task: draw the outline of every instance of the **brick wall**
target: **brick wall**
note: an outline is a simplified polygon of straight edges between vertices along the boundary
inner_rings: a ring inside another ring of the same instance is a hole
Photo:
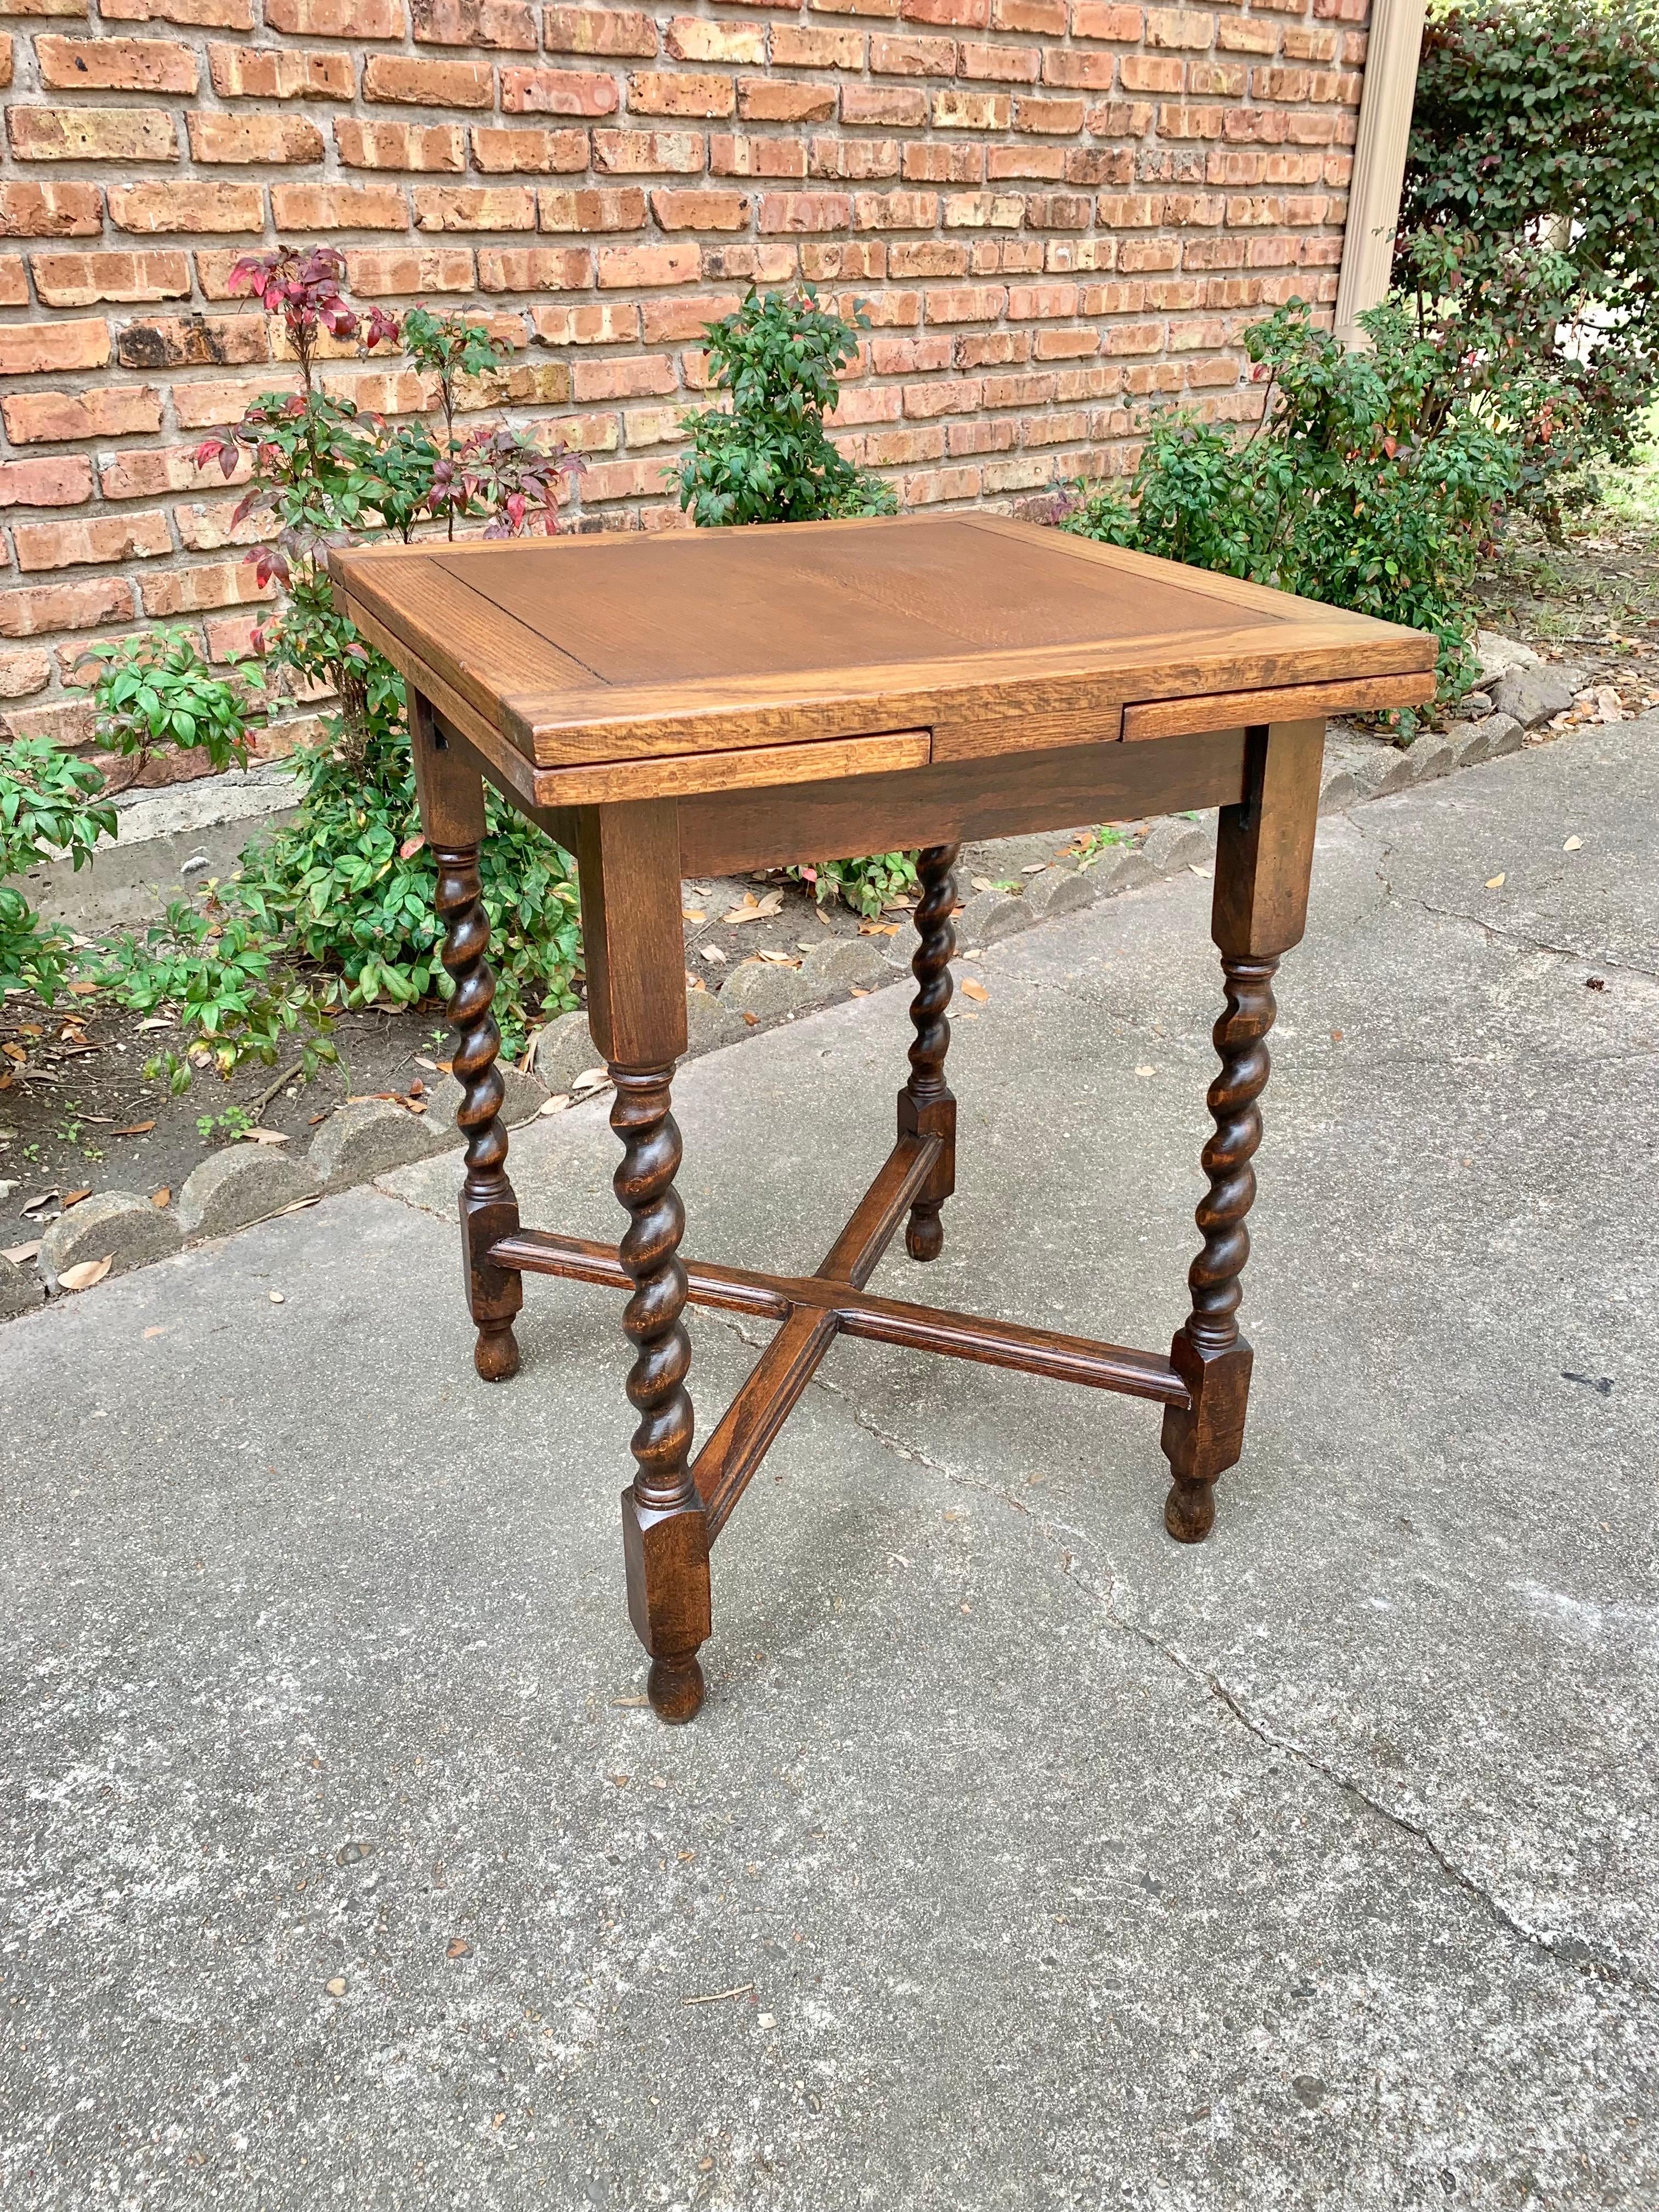
[[[1334,301],[1368,0],[1244,0],[1244,5],[1147,8],[1112,0],[717,0],[694,11],[489,0],[0,0],[5,150],[0,186],[0,698],[13,727],[83,742],[89,717],[72,679],[79,644],[158,617],[191,621],[215,659],[242,649],[260,596],[230,517],[238,495],[192,463],[196,443],[258,391],[288,382],[264,315],[228,294],[233,261],[258,241],[337,242],[357,300],[477,307],[513,344],[512,363],[476,404],[514,422],[555,419],[589,463],[573,505],[584,527],[668,526],[680,520],[662,484],[681,413],[702,389],[699,330],[743,292],[802,277],[869,301],[873,324],[837,420],[848,451],[896,478],[902,504],[1029,504],[1072,477],[1123,467],[1145,404],[1181,398],[1235,419],[1255,406],[1236,341],[1242,325],[1291,295]],[[328,373],[366,406],[394,415],[420,403],[408,372],[351,358]]]

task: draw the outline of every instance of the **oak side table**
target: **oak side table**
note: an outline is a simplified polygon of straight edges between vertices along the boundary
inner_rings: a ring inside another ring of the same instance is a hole
[[[709,1549],[834,1339],[842,1333],[1129,1394],[1162,1405],[1169,1533],[1195,1543],[1212,1528],[1215,1479],[1240,1457],[1252,1353],[1237,1326],[1278,960],[1303,935],[1328,714],[1422,702],[1432,693],[1432,638],[1252,586],[984,514],[692,532],[370,548],[330,556],[337,602],[404,677],[423,827],[436,857],[466,1151],[459,1214],[477,1373],[500,1382],[520,1364],[514,1330],[526,1273],[553,1273],[626,1291],[635,1474],[622,1501],[628,1607],[648,1655],[650,1701],[665,1721],[690,1720],[704,1697],[697,1651],[710,1632]],[[1167,1356],[877,1297],[864,1288],[901,1221],[915,1261],[942,1250],[941,1206],[954,1189],[954,1100],[945,1081],[955,860],[960,842],[1206,806],[1221,809],[1211,924],[1224,978],[1197,1257],[1190,1268],[1191,1309]],[[815,1273],[787,1276],[685,1262],[670,1079],[687,1042],[681,879],[898,848],[921,848],[908,1079],[898,1094],[897,1144]],[[510,1181],[478,866],[485,779],[579,859],[589,1026],[616,1087],[611,1121],[623,1146],[614,1188],[631,1219],[617,1247],[522,1227]],[[780,1324],[737,1397],[693,1458],[687,1299]]]

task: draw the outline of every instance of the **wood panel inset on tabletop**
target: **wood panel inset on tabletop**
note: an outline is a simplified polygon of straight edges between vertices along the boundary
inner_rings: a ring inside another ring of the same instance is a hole
[[[1433,640],[1370,619],[998,516],[968,514],[701,532],[348,549],[331,553],[331,571],[346,611],[527,804],[544,807],[894,772],[932,763],[1105,743],[1255,720],[1253,696],[1272,692],[1271,718],[1411,702],[1431,692]],[[781,749],[807,749],[785,765]]]

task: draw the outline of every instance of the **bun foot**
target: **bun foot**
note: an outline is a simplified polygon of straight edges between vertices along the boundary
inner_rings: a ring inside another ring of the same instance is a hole
[[[517,1374],[520,1367],[520,1352],[510,1321],[504,1323],[480,1326],[474,1352],[475,1367],[481,1379],[492,1382],[506,1381]]]
[[[1214,1486],[1211,1482],[1178,1479],[1175,1480],[1165,1499],[1164,1519],[1167,1533],[1176,1540],[1188,1544],[1202,1542],[1211,1532],[1215,1516]]]
[[[938,1206],[927,1206],[920,1204],[913,1209],[907,1224],[905,1238],[907,1252],[913,1261],[924,1263],[936,1260],[942,1251],[944,1242],[943,1226]]]
[[[675,1726],[690,1722],[701,1709],[705,1695],[705,1684],[700,1664],[694,1654],[687,1662],[672,1662],[659,1658],[653,1661],[647,1677],[647,1692],[652,1706],[659,1719]]]

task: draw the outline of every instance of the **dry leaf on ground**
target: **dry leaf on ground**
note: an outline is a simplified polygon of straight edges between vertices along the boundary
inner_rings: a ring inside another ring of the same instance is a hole
[[[58,1279],[59,1288],[71,1291],[78,1291],[94,1286],[106,1277],[112,1266],[112,1256],[107,1255],[102,1259],[78,1263],[61,1271]]]
[[[975,978],[969,977],[963,981],[960,988],[962,995],[970,1000],[983,1003],[988,1000],[988,991],[986,986]]]
[[[1502,871],[1492,878],[1486,880],[1485,887],[1491,890],[1504,887],[1507,876]]]
[[[148,1133],[155,1129],[156,1124],[154,1119],[135,1123],[113,1130],[112,1133],[114,1138],[131,1137]]]
[[[38,1255],[40,1249],[40,1239],[4,1249],[1,1255],[15,1265],[21,1266],[33,1261]]]

